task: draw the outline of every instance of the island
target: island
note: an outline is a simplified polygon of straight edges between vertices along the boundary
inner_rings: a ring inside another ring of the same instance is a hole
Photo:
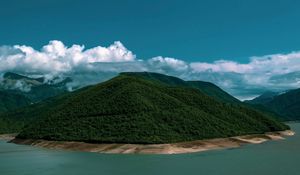
[[[20,115],[25,116],[31,115],[31,122],[25,123],[20,132],[11,142],[41,146],[49,148],[58,148],[98,152],[125,153],[173,153],[194,152],[225,147],[236,147],[246,143],[260,143],[264,141],[280,139],[284,136],[293,134],[289,127],[268,114],[245,105],[227,97],[230,95],[214,85],[213,86],[204,82],[185,81],[178,78],[156,73],[142,72],[122,73],[118,76],[102,83],[80,89],[76,91],[52,98],[44,102],[38,103],[9,114],[13,119]]]

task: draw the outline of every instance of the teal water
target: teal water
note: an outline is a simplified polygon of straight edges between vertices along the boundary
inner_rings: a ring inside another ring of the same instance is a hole
[[[28,146],[6,143],[0,140],[0,175],[95,175],[169,175],[202,175],[296,175],[300,173],[300,134],[296,135],[280,141],[272,141],[257,145],[249,145],[234,149],[211,151],[199,153],[172,155],[133,155],[111,154],[86,153],[82,152],[61,151],[49,150]],[[290,125],[296,133],[300,133],[300,123],[295,123]]]

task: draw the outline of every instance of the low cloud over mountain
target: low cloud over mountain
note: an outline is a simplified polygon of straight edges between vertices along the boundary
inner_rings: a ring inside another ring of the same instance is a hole
[[[76,88],[106,80],[116,75],[120,72],[129,71],[152,71],[177,76],[187,80],[202,80],[212,82],[220,86],[238,98],[244,99],[256,96],[267,90],[284,90],[300,87],[300,51],[286,54],[275,54],[271,55],[250,57],[248,63],[240,63],[225,59],[216,61],[212,63],[200,62],[186,62],[182,59],[158,56],[153,58],[140,58],[125,47],[121,42],[117,41],[107,47],[99,46],[87,49],[83,46],[79,45],[66,46],[60,41],[55,40],[49,42],[49,44],[44,46],[39,50],[24,45],[4,46],[0,46],[0,74],[7,72],[14,72],[33,77],[43,76],[49,81],[55,77],[61,76],[72,77],[73,81],[67,84],[70,90]]]

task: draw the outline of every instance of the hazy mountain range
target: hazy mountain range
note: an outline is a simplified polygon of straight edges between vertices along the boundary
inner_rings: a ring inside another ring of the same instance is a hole
[[[0,112],[8,111],[16,108],[21,107],[47,99],[47,98],[55,96],[68,92],[66,84],[72,82],[72,79],[67,77],[62,79],[58,77],[54,78],[50,81],[46,81],[45,77],[41,77],[33,78],[14,73],[10,72],[6,72],[3,76],[0,82]]]

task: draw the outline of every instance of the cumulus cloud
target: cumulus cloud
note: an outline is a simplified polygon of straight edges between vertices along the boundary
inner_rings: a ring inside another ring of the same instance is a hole
[[[149,64],[157,69],[161,71],[166,71],[171,70],[180,71],[178,72],[186,71],[188,68],[188,64],[181,60],[173,58],[158,56],[159,57],[155,57],[148,60]]]
[[[288,89],[299,88],[300,86],[300,52],[294,52],[287,54],[277,54],[269,55],[258,57],[250,57],[249,62],[250,63],[244,64],[228,60],[221,60],[210,63],[197,62],[189,64],[193,73],[196,74],[202,73],[203,74],[209,74],[225,78],[226,81],[222,80],[214,81],[237,96],[241,98],[246,98],[247,93],[242,96],[238,96],[238,91],[232,87],[235,87],[241,89],[240,92],[244,91],[244,93],[248,89],[256,89],[256,93],[254,92],[248,93],[248,97],[259,95],[262,91],[266,90],[270,90],[279,91]]]
[[[58,73],[67,72],[71,71],[78,66],[87,65],[91,63],[104,62],[126,62],[135,60],[135,55],[130,51],[124,47],[122,43],[117,41],[108,47],[103,47],[99,46],[91,49],[84,50],[84,46],[77,45],[73,45],[70,47],[66,47],[61,41],[53,40],[55,41],[50,41],[48,45],[46,45],[39,51],[29,46],[22,45],[8,46],[4,46],[0,47],[0,72],[15,70],[19,72],[32,73],[40,73],[44,74],[51,73]]]
[[[149,71],[162,73],[177,76],[186,80],[201,80],[213,82],[240,99],[250,98],[258,95],[267,90],[273,90],[278,91],[300,87],[300,51],[287,54],[276,54],[257,57],[250,57],[248,63],[240,63],[235,61],[222,59],[212,63],[202,62],[193,62],[189,63],[180,59],[176,58],[158,56],[150,59],[137,59],[135,55],[120,42],[118,41],[107,47],[99,46],[87,49],[81,45],[73,45],[69,47],[65,46],[61,41],[53,40],[39,50],[36,50],[32,47],[23,45],[7,46],[0,46],[0,74],[9,71],[11,71],[31,76],[44,76],[46,81],[50,81],[54,78],[67,76],[72,77],[73,82],[68,84],[68,88],[72,89],[104,81],[115,76],[120,72],[129,71]]]

